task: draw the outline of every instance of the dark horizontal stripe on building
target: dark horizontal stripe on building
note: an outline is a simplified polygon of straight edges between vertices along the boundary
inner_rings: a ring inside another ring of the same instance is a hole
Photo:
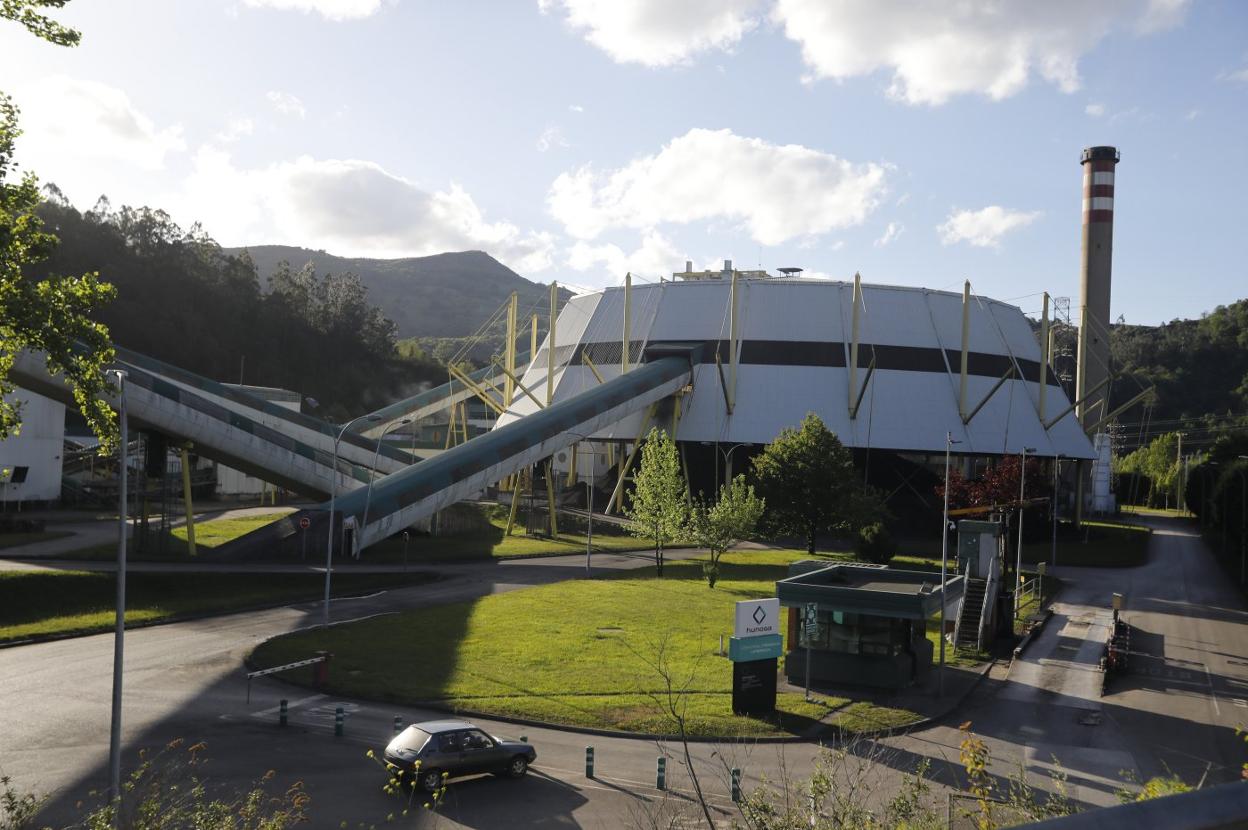
[[[835,341],[742,340],[740,361],[742,365],[799,366],[830,368],[845,368],[848,364],[846,343]],[[859,343],[858,366],[864,369],[874,360],[876,369],[959,374],[961,366],[961,350],[940,348]],[[620,341],[579,343],[568,357],[571,365],[584,365],[583,355],[587,354],[594,365],[618,365],[622,350]],[[968,352],[968,374],[1000,378],[1012,364],[1010,356],[978,352]],[[705,341],[702,359],[703,363],[714,363],[716,352],[724,365],[730,363],[729,342],[725,340]],[[1040,362],[1019,358],[1017,362],[1025,380],[1039,382]],[[629,350],[631,363],[640,363],[644,348],[644,341],[631,341]],[[699,341],[676,341],[662,340],[664,344],[676,342],[696,346]],[[1050,371],[1048,385],[1059,386]],[[563,349],[572,347],[559,347],[556,357],[561,358]]]

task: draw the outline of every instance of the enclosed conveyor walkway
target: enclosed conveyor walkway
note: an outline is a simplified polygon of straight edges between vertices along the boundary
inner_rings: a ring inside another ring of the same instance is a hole
[[[700,346],[653,344],[646,349],[647,362],[629,372],[582,393],[482,435],[419,464],[377,480],[370,491],[363,487],[336,499],[335,516],[339,527],[350,518],[358,529],[360,549],[388,537],[518,471],[541,460],[685,388],[692,380],[692,371],[700,359]],[[293,535],[298,521],[305,516],[310,519],[311,533],[323,539],[329,504],[295,514],[218,549],[220,556],[245,557],[259,553],[261,547],[270,553]]]
[[[128,417],[132,427],[157,431],[173,439],[193,443],[197,453],[282,486],[314,497],[330,494],[334,460],[333,439],[325,432],[285,422],[270,424],[152,372],[127,361],[120,367],[127,371],[126,402]],[[74,406],[71,392],[60,377],[49,374],[43,354],[23,352],[17,355],[10,377],[18,386]],[[377,442],[357,435],[340,443],[335,484],[339,492],[360,486],[369,480]],[[385,470],[405,469],[409,462],[404,453],[401,460],[390,453],[377,462],[377,468]]]

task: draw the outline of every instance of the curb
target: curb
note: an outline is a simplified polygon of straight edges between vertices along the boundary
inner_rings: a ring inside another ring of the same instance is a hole
[[[317,601],[322,601],[322,597],[310,597],[306,599],[293,599],[282,602],[241,607],[227,610],[198,612],[177,615],[157,620],[138,621],[125,624],[126,632],[139,629],[214,618],[238,614],[277,609]],[[114,629],[111,623],[109,627],[96,630],[77,630],[36,636],[20,640],[0,641],[0,650],[24,646],[112,633]],[[330,596],[332,600],[344,600],[365,597],[377,592],[373,591]],[[441,576],[436,576],[427,582],[418,584],[427,584],[441,580]],[[382,587],[381,591],[392,590]]]

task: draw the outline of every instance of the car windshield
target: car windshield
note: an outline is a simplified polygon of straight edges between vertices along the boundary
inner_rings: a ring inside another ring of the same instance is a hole
[[[401,735],[396,748],[410,750],[418,752],[423,748],[430,738],[430,734],[414,726],[410,726]]]

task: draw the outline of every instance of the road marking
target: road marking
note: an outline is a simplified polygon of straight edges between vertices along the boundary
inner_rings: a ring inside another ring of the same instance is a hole
[[[317,694],[300,699],[293,702],[288,702],[288,711],[299,707],[311,702],[325,698],[327,696],[322,694]],[[270,716],[276,714],[280,711],[280,704],[257,712],[251,713],[252,717],[258,718]]]
[[[1241,699],[1235,698],[1237,699],[1232,699],[1234,704],[1235,705],[1242,708],[1248,708],[1248,701]]]
[[[1201,664],[1201,665],[1205,672],[1211,697],[1215,708],[1215,716],[1220,717],[1220,709],[1216,693],[1213,686],[1211,675],[1206,664]]]

